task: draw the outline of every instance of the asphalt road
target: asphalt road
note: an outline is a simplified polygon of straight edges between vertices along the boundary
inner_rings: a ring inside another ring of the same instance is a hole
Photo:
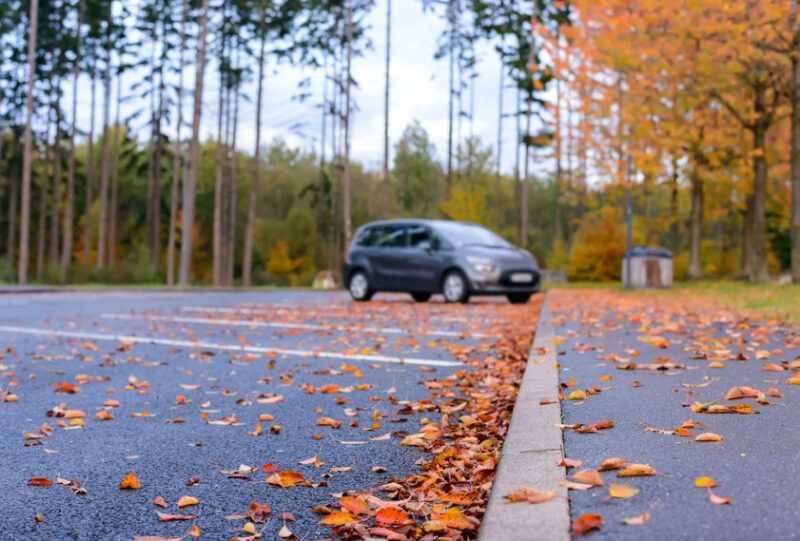
[[[399,431],[416,432],[421,416],[397,414],[403,402],[428,398],[425,379],[446,377],[460,368],[471,347],[491,341],[492,322],[481,302],[463,306],[412,303],[404,296],[378,297],[384,301],[355,305],[341,292],[185,293],[109,292],[51,293],[0,296],[0,389],[18,396],[18,402],[0,402],[0,539],[129,540],[138,535],[182,536],[196,523],[205,539],[226,539],[242,533],[243,521],[224,519],[256,502],[270,505],[274,516],[264,530],[264,538],[274,538],[284,522],[277,517],[285,510],[298,520],[285,523],[303,540],[328,536],[312,509],[316,505],[336,505],[331,493],[368,489],[416,471],[420,452],[398,445],[397,436],[372,440]],[[328,486],[280,488],[267,483],[261,469],[246,474],[250,479],[232,478],[220,472],[270,463],[281,469],[298,471],[310,481]],[[61,403],[85,413],[85,427],[69,427],[70,420],[46,416]],[[78,496],[67,486],[28,487],[28,478],[78,480],[87,493]],[[140,490],[119,490],[118,485],[132,469],[142,485]],[[161,522],[155,511],[197,516],[186,522]],[[115,418],[104,422],[94,418],[108,399],[121,404],[107,409]],[[185,494],[199,499],[199,505],[178,510],[175,503]],[[27,439],[46,422],[56,430],[42,439]],[[323,416],[344,422],[339,429],[314,424]],[[323,395],[319,388],[331,383],[351,391]],[[78,394],[58,393],[60,381],[79,386]],[[316,455],[325,466],[297,464]],[[164,510],[151,501],[161,495],[169,505]],[[329,467],[350,467],[350,472],[331,473]],[[187,487],[187,480],[196,475],[200,483]],[[261,414],[273,415],[274,421],[259,421]],[[372,466],[386,467],[385,473],[373,473]],[[269,433],[272,425],[281,425],[279,434]],[[306,384],[316,386],[317,392],[309,395]],[[263,433],[250,436],[260,422]],[[185,396],[186,404],[178,405],[178,394]]]
[[[576,385],[563,391],[566,397],[573,389],[598,388],[601,392],[589,396],[585,401],[563,400],[563,424],[596,423],[610,418],[616,427],[590,434],[564,430],[565,456],[583,461],[583,467],[595,468],[609,456],[654,466],[663,476],[617,478],[614,471],[601,473],[605,483],[620,482],[638,487],[642,492],[629,499],[609,499],[608,487],[569,491],[572,521],[587,513],[601,513],[604,527],[586,536],[595,539],[633,540],[720,539],[800,539],[800,532],[795,523],[799,487],[795,476],[800,466],[800,421],[800,387],[785,384],[793,371],[765,371],[764,365],[794,361],[799,353],[794,334],[776,331],[774,322],[743,321],[724,311],[712,311],[647,302],[633,307],[619,304],[619,298],[579,292],[560,294],[554,314],[562,325],[555,330],[566,341],[558,346],[561,384],[574,378]],[[760,405],[753,399],[722,401],[729,388],[743,385],[765,391],[774,386],[784,398],[765,397],[774,405]],[[723,405],[742,403],[752,405],[758,414],[709,414],[692,412],[688,403],[715,401]],[[647,431],[635,421],[660,430],[672,430],[691,418],[708,426],[690,430],[692,437],[682,437]],[[732,500],[728,506],[711,503],[707,489],[694,487],[695,479],[707,476],[716,479],[715,494]],[[668,360],[687,367],[662,370],[621,370],[617,368],[628,363],[650,363]],[[695,442],[694,436],[707,431],[723,436],[722,443]],[[651,519],[643,525],[624,526],[621,521],[650,511]],[[669,345],[665,348],[644,340],[663,337]],[[715,369],[715,360],[724,366]],[[616,362],[607,355],[618,355]]]

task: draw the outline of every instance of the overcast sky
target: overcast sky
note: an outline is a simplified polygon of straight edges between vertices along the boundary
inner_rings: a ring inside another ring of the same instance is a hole
[[[417,118],[429,133],[441,162],[446,161],[448,126],[448,59],[433,60],[437,39],[445,27],[445,21],[432,12],[423,13],[419,0],[393,0],[390,118],[390,147],[398,140],[406,126]],[[261,140],[267,142],[276,137],[282,137],[291,145],[317,150],[321,119],[320,105],[324,78],[322,70],[301,69],[285,64],[272,63],[266,75]],[[353,58],[352,72],[358,86],[352,90],[356,108],[352,119],[351,150],[354,160],[362,163],[369,169],[380,169],[383,157],[383,124],[386,18],[386,0],[377,0],[374,8],[365,21],[373,47],[362,56]],[[491,45],[483,43],[478,49],[478,77],[475,84],[475,103],[474,134],[495,148],[497,138],[499,60]],[[217,95],[219,80],[215,62],[211,61],[206,70],[201,140],[216,137]],[[241,101],[237,148],[252,153],[255,133],[255,81],[242,91],[251,99]],[[511,116],[504,121],[503,140],[503,171],[512,172],[514,165],[515,120]],[[79,91],[80,121],[82,129],[88,129],[90,108],[89,79],[84,77]],[[189,90],[184,102],[184,122],[191,119],[192,102],[191,89],[194,83],[194,70],[188,69],[184,75],[184,87]],[[310,76],[312,97],[304,104],[292,99],[298,92],[297,84]],[[504,94],[506,114],[514,111],[516,94],[509,88]],[[139,98],[122,107],[123,117],[144,104]],[[128,74],[123,80],[123,94],[130,92],[130,86],[140,74]],[[101,89],[98,85],[96,130],[101,129]],[[464,91],[463,110],[469,111],[469,94]],[[469,135],[469,121],[463,118],[463,136]],[[289,128],[298,123],[303,124],[298,133]],[[146,121],[142,116],[137,125],[143,128]],[[183,138],[188,137],[189,129],[185,126]]]

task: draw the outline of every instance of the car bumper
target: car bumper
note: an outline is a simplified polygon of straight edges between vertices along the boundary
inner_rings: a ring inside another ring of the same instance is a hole
[[[486,276],[475,274],[468,276],[470,284],[470,290],[472,294],[481,295],[503,295],[515,293],[537,293],[540,289],[540,276],[538,271],[534,270],[524,269],[524,270],[505,271],[497,276]],[[520,283],[511,282],[510,275],[519,272],[526,272],[532,274],[532,280],[528,282]]]

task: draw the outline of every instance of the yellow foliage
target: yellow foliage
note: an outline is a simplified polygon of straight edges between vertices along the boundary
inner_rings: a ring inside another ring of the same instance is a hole
[[[269,275],[282,278],[286,278],[293,274],[298,267],[302,264],[303,258],[291,259],[289,252],[289,243],[285,240],[279,240],[269,249],[269,259],[265,269]]]
[[[461,187],[453,188],[450,199],[441,204],[442,211],[453,220],[473,222],[478,224],[487,225],[487,212],[486,205],[487,197],[484,190],[477,186],[472,187]]]
[[[567,272],[570,280],[585,281],[614,281],[620,279],[622,262],[625,251],[625,234],[623,213],[619,208],[603,208],[595,212],[586,215],[575,238],[569,253]]]

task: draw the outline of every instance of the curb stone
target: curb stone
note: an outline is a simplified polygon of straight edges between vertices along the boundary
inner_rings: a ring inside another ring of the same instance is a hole
[[[564,541],[571,539],[569,506],[566,488],[557,483],[566,478],[565,468],[557,465],[562,459],[562,430],[554,425],[561,422],[561,406],[558,395],[557,347],[551,342],[555,336],[548,301],[546,297],[539,319],[534,341],[514,408],[484,517],[478,535],[478,541],[525,540]],[[505,504],[505,495],[524,486],[546,491],[556,488],[556,496],[549,501],[541,504],[518,503]],[[552,401],[551,405],[539,405],[542,400]]]

